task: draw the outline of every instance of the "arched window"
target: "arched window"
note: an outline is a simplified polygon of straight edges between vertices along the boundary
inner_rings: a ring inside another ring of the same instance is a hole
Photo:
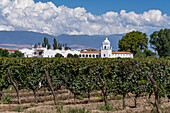
[[[91,58],[91,55],[88,56]]]
[[[100,56],[96,55],[96,59],[97,58]]]
[[[81,57],[81,54],[78,56]]]
[[[88,57],[88,55],[85,56]]]
[[[104,56],[105,58],[105,53]]]
[[[93,55],[93,58],[95,58],[95,55]]]
[[[83,56],[84,57],[85,57],[84,53]]]
[[[106,49],[106,46],[104,46],[104,49]]]

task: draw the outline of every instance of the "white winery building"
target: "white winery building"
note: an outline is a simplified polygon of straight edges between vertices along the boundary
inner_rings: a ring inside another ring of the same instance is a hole
[[[56,57],[54,56],[58,53],[65,57],[67,57],[68,54],[72,54],[72,55],[76,54],[79,55],[80,58],[119,58],[117,57],[124,58],[133,58],[133,53],[129,52],[114,52],[112,51],[112,47],[110,46],[110,42],[107,37],[104,41],[100,51],[88,51],[72,50],[65,50],[63,46],[62,50],[56,49],[57,50],[49,49],[48,49],[44,47],[40,47],[36,48],[32,47],[32,49],[25,48],[21,49],[18,50],[23,53],[24,53],[24,57],[50,57],[48,58]]]

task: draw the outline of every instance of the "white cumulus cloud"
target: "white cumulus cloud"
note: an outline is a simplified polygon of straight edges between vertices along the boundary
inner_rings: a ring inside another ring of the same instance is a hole
[[[134,12],[127,12],[123,9],[120,13],[111,11],[99,16],[94,15],[86,11],[86,9],[81,7],[73,8],[69,8],[66,6],[62,6],[56,7],[52,2],[42,3],[40,2],[36,3],[32,0],[0,0],[0,30],[5,30],[9,31],[13,30],[32,31],[51,34],[54,35],[67,34],[78,35],[76,34],[99,35],[120,34],[129,32],[133,30],[139,30],[144,32],[148,32],[153,29],[168,28],[170,25],[170,17],[163,13],[159,10],[151,10],[147,11],[142,14],[138,14]]]

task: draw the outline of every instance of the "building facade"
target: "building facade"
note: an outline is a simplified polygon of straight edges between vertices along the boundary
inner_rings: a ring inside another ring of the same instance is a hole
[[[110,40],[109,42],[108,38],[106,38],[103,43],[102,48],[101,46],[101,51],[80,51],[80,53],[79,57],[82,58],[133,58],[133,53],[129,52],[121,52],[117,51],[119,52],[114,52],[112,51],[112,47],[110,45]]]
[[[24,57],[50,57],[48,58],[56,57],[54,56],[58,53],[62,55],[63,57],[67,57],[68,54],[72,54],[72,55],[76,54],[79,55],[80,58],[133,58],[133,53],[129,52],[114,52],[112,51],[112,47],[110,45],[110,41],[106,38],[103,43],[101,49],[101,51],[88,51],[72,50],[65,50],[63,46],[62,50],[56,49],[57,50],[49,49],[43,47],[33,48],[32,46],[32,49],[25,48],[23,49],[19,49],[20,52],[24,53]]]

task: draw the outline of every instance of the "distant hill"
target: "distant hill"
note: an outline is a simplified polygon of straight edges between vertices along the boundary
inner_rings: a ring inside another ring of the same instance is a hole
[[[65,35],[65,34],[57,36],[50,35],[42,33],[31,32],[27,31],[0,31],[0,47],[17,48],[19,48],[23,46],[19,46],[20,45],[24,45],[27,47],[35,44],[36,43],[40,42],[41,43],[43,42],[43,38],[46,37],[48,38],[50,43],[52,44],[53,42],[53,38],[56,38],[59,43],[67,43],[69,47],[73,48],[74,49],[78,49],[93,48],[100,49],[101,45],[102,47],[102,42],[105,40],[106,36],[104,35],[90,35],[92,36],[86,35]],[[111,45],[114,51],[118,50],[118,41],[125,35],[123,34],[115,34],[113,35],[109,35],[107,36],[111,43]],[[15,45],[10,45],[12,44],[17,44]],[[16,46],[18,45],[18,47]]]

